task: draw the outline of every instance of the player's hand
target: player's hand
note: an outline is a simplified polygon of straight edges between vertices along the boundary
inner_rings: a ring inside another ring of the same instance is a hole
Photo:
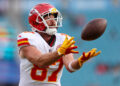
[[[98,49],[94,48],[93,49],[86,53],[84,51],[83,53],[78,59],[80,65],[87,61],[88,60],[100,54],[102,52],[100,51],[96,52],[97,50]]]
[[[77,46],[72,46],[75,44],[74,37],[72,37],[69,39],[68,39],[67,35],[63,43],[60,48],[59,47],[57,51],[59,55],[65,55],[71,53],[79,53],[78,51],[72,50],[75,49],[77,48]]]

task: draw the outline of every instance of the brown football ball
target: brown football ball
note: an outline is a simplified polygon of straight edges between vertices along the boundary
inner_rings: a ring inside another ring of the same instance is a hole
[[[95,19],[94,19],[89,22],[87,23],[89,24],[86,24],[81,33],[81,38],[84,40],[89,41],[94,40],[100,37],[104,32],[106,28],[107,24],[107,20],[103,18],[97,18]]]

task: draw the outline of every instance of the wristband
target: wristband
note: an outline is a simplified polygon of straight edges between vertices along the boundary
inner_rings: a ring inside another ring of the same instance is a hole
[[[74,69],[71,65],[73,61],[71,61],[68,66],[69,70],[73,72],[74,72],[79,69]]]

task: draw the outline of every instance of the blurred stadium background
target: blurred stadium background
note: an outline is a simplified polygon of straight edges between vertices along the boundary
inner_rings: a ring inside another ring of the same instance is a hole
[[[62,85],[63,86],[120,86],[120,0],[0,0],[0,86],[18,86],[19,78],[19,58],[17,49],[16,38],[18,34],[24,31],[31,30],[27,20],[28,18],[29,10],[35,5],[42,2],[46,2],[51,4],[58,8],[62,14],[64,19],[63,20],[63,27],[59,28],[59,32],[69,34],[70,36],[74,36],[76,41],[76,44],[79,48],[80,54],[74,56],[77,58],[83,51],[87,51],[93,48],[97,48],[102,51],[101,55],[100,55],[95,58],[94,58],[82,66],[81,70],[80,70],[74,73],[69,73],[65,68],[63,74],[61,81]],[[108,23],[107,28],[105,32],[99,39],[92,41],[83,41],[80,37],[81,31],[85,24],[89,21],[96,18],[103,18],[107,19]]]

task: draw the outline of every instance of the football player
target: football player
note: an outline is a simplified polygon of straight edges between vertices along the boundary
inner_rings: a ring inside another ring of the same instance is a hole
[[[74,72],[79,69],[83,64],[85,62],[91,58],[100,54],[100,51],[98,52],[97,53],[95,48],[86,53],[84,52],[79,58],[75,60],[73,56],[74,53],[78,53],[78,51],[73,50],[77,48],[78,47],[73,44],[75,44],[74,37],[71,37],[65,34],[59,33],[57,33],[57,29],[62,26],[62,17],[59,11],[53,6],[49,4],[45,3],[42,3],[35,6],[35,7],[31,9],[28,20],[33,32],[24,32],[18,35],[17,40],[18,45],[19,49],[20,61],[20,79],[19,86],[61,86],[60,81],[60,80],[62,73],[64,64],[66,68],[66,69],[71,72]]]

